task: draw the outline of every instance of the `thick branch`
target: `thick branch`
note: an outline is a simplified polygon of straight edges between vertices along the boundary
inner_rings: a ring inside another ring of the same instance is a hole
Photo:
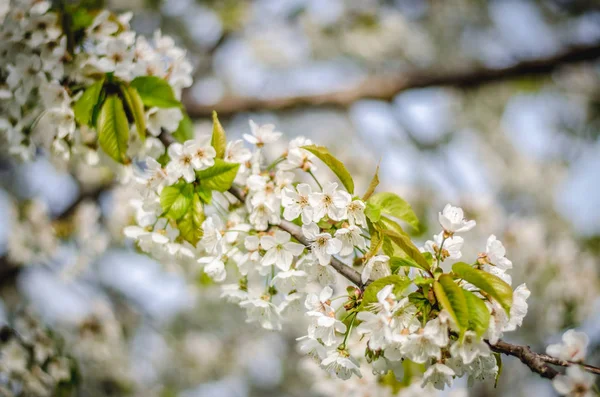
[[[552,379],[560,373],[553,368],[547,365],[545,361],[541,358],[539,354],[532,352],[528,346],[513,345],[503,341],[499,340],[496,345],[490,345],[493,351],[516,357],[518,358],[534,372],[545,378]]]
[[[519,77],[548,74],[552,72],[562,65],[594,60],[600,57],[600,42],[590,45],[573,46],[553,56],[523,61],[511,66],[500,68],[472,68],[450,72],[434,70],[412,72],[399,75],[376,76],[368,77],[358,84],[339,91],[323,94],[294,96],[281,98],[263,99],[251,97],[230,96],[213,105],[203,105],[194,102],[190,95],[185,96],[184,103],[190,117],[208,117],[214,109],[221,115],[252,110],[279,110],[302,106],[315,106],[328,105],[346,107],[360,99],[369,99],[392,100],[398,93],[409,89],[436,86],[451,86],[461,88],[470,88],[493,82]]]

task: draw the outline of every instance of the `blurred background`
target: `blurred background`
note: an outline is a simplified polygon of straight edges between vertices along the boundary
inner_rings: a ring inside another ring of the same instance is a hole
[[[199,133],[211,131],[210,113],[214,108],[231,139],[249,131],[248,120],[274,123],[287,140],[302,135],[330,148],[352,171],[359,191],[364,191],[379,163],[382,190],[395,191],[412,204],[427,227],[414,239],[422,243],[438,230],[437,213],[448,202],[462,207],[478,226],[465,237],[471,246],[484,248],[489,233],[504,241],[513,264],[513,286],[526,281],[531,293],[530,309],[522,330],[505,336],[512,342],[528,344],[538,351],[560,338],[563,329],[578,328],[591,336],[590,364],[600,364],[600,86],[600,3],[590,0],[454,1],[416,0],[112,0],[105,5],[115,11],[133,11],[132,29],[149,36],[159,28],[187,50],[195,69],[195,84],[184,93],[184,103]],[[283,333],[272,333],[247,324],[238,308],[219,299],[218,287],[203,278],[191,279],[175,265],[160,264],[136,252],[120,232],[133,218],[128,204],[131,186],[109,187],[110,170],[86,169],[60,170],[42,157],[32,164],[18,164],[2,159],[0,202],[0,278],[3,321],[35,322],[51,328],[79,363],[81,396],[156,396],[161,397],[353,395],[337,382],[325,380],[296,351],[295,338],[304,334],[304,325],[286,326]],[[466,381],[439,395],[504,396],[555,395],[550,383],[532,374],[515,359],[507,358],[497,389],[491,380],[466,392]],[[34,240],[47,255],[18,258],[19,247]],[[75,236],[63,242],[59,232],[66,219],[75,224]]]

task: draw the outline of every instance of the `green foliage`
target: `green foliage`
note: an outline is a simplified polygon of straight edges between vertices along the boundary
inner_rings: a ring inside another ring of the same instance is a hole
[[[178,222],[177,224],[180,231],[180,236],[190,243],[195,246],[202,237],[203,235],[202,224],[205,219],[205,216],[201,199],[198,193],[193,195],[191,204],[183,216]]]
[[[381,208],[367,201],[366,204],[365,211],[365,215],[367,218],[373,222],[378,222],[381,218]]]
[[[127,159],[126,155],[129,136],[129,125],[121,99],[115,95],[109,95],[101,108],[96,125],[99,145],[103,149],[105,153],[118,162],[125,163]]]
[[[381,214],[383,214],[402,220],[406,222],[417,231],[419,230],[420,226],[418,218],[409,204],[395,193],[385,192],[372,195],[367,202],[370,206],[374,207],[380,210]]]
[[[136,78],[131,82],[130,86],[137,90],[145,106],[164,108],[177,107],[181,106],[179,100],[177,100],[171,87],[167,81],[159,77],[153,76],[141,76]]]
[[[425,268],[412,259],[410,258],[391,257],[390,260],[390,266],[392,270],[392,273],[394,273],[400,269],[402,267],[411,267],[416,268],[420,270],[428,271],[428,268]]]
[[[213,127],[211,144],[214,148],[216,152],[216,157],[222,159],[224,158],[226,149],[227,142],[226,138],[226,134],[221,124],[218,119],[216,111],[212,111]]]
[[[398,297],[412,282],[409,278],[397,275],[392,275],[375,280],[366,287],[363,295],[362,302],[358,309],[359,311],[368,310],[370,304],[377,302],[377,293],[382,289],[388,285],[394,285],[393,293]]]
[[[96,106],[100,106],[100,99],[104,83],[104,77],[102,79],[89,86],[83,93],[81,97],[76,101],[73,107],[74,115],[77,122],[82,125],[92,125],[93,115],[94,109]]]
[[[452,318],[459,329],[461,337],[467,329],[469,325],[469,308],[467,303],[467,299],[463,291],[454,281],[451,276],[445,274],[440,276],[438,280],[434,283],[433,287],[436,298],[441,307],[447,311]]]
[[[405,253],[422,269],[428,271],[430,270],[430,265],[420,251],[414,244],[410,238],[407,234],[400,230],[393,230],[387,229],[383,231],[384,236],[390,239],[391,242],[396,245]]]
[[[174,185],[165,187],[161,192],[160,199],[161,206],[164,214],[175,220],[178,220],[187,214],[188,209],[192,203],[194,189],[192,184],[189,184],[184,182],[180,182]]]
[[[469,314],[468,317],[468,329],[473,330],[477,335],[479,337],[483,336],[489,325],[490,318],[490,314],[488,309],[484,302],[478,297],[469,291],[463,290],[466,300]]]
[[[350,174],[342,162],[340,161],[331,154],[328,149],[322,146],[312,145],[307,146],[303,146],[302,148],[310,152],[320,159],[324,163],[331,169],[340,180],[349,193],[354,194],[354,182]]]
[[[211,203],[212,199],[212,191],[209,189],[205,188],[202,186],[197,186],[196,188],[196,192],[199,197],[204,203],[209,204]]]
[[[183,117],[178,126],[177,130],[172,133],[172,135],[177,141],[182,142],[189,140],[194,138],[193,124],[190,118],[182,109]]]
[[[503,369],[503,365],[502,358],[500,353],[493,353],[496,360],[496,363],[498,367],[498,370],[495,378],[494,387],[495,388],[497,387],[499,379],[502,373]]]
[[[121,92],[129,113],[133,119],[138,133],[141,139],[145,141],[146,135],[146,122],[143,103],[139,94],[135,88],[131,87],[121,84],[120,86]]]
[[[201,186],[205,189],[216,190],[220,192],[225,192],[230,188],[237,174],[240,165],[237,163],[230,163],[220,159],[215,159],[215,165],[205,170],[197,171],[196,174]]]
[[[372,195],[379,184],[380,183],[378,175],[379,173],[379,164],[376,169],[375,173],[369,185],[367,190],[363,196],[362,201],[367,201]]]
[[[511,286],[497,276],[475,268],[463,262],[458,262],[452,266],[453,272],[459,277],[479,288],[483,292],[489,295],[497,301],[505,310],[507,314],[510,314],[510,309],[512,305],[513,293]]]

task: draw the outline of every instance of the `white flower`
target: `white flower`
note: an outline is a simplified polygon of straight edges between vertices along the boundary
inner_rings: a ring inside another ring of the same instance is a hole
[[[221,255],[213,256],[202,257],[198,259],[198,263],[205,264],[204,271],[210,278],[216,282],[221,282],[225,280],[226,276],[225,264]]]
[[[448,330],[449,326],[449,316],[446,311],[442,311],[435,319],[431,320],[425,325],[423,334],[430,340],[434,343],[440,347],[446,347],[449,342]]]
[[[378,302],[371,304],[368,308],[376,313],[384,311],[391,314],[395,312],[399,307],[398,302],[393,292],[394,286],[393,284],[390,284],[381,289],[377,294],[377,298]]]
[[[403,355],[404,355],[416,363],[422,364],[432,357],[438,360],[441,358],[441,348],[424,334],[423,330],[418,331],[420,332],[408,335],[408,337],[400,348]]]
[[[465,220],[463,210],[459,207],[454,207],[447,203],[442,212],[438,215],[439,222],[446,232],[451,235],[455,233],[465,232],[471,230],[476,224],[475,220],[467,221]]]
[[[324,185],[322,193],[318,192],[311,194],[309,200],[310,205],[313,207],[313,221],[317,222],[327,215],[330,219],[338,221],[344,219],[347,214],[347,207],[351,200],[350,194],[346,192],[337,190],[338,184],[334,182],[328,182]]]
[[[195,167],[194,168],[193,160],[196,150],[196,146],[195,142],[190,140],[183,143],[185,144],[175,143],[171,144],[168,149],[168,153],[170,160],[166,167],[167,173],[171,181],[174,182],[178,180],[181,176],[189,183],[193,182],[196,178],[194,171]]]
[[[521,284],[514,290],[513,295],[513,302],[510,311],[510,317],[507,324],[504,328],[504,331],[514,331],[517,327],[522,325],[523,320],[527,313],[528,309],[528,305],[526,301],[531,293],[527,288],[526,284]]]
[[[312,144],[311,140],[301,136],[299,136],[289,142],[289,149],[285,160],[277,166],[283,170],[291,170],[300,168],[305,171],[315,170],[315,168],[311,161],[316,157],[313,154],[302,148],[302,146],[307,146]]]
[[[592,397],[596,395],[592,390],[594,385],[595,378],[592,374],[587,372],[579,366],[569,366],[566,370],[566,375],[559,375],[553,379],[552,383],[556,391],[561,395],[576,397]]]
[[[365,251],[366,243],[364,238],[361,234],[361,230],[358,226],[350,225],[349,227],[343,228],[338,229],[335,233],[335,237],[339,239],[342,243],[342,247],[339,253],[340,255],[345,256],[349,255],[354,252],[354,248],[355,246]]]
[[[298,345],[298,349],[300,353],[305,354],[319,361],[323,360],[327,355],[327,351],[325,347],[321,343],[314,339],[308,336],[304,336],[296,339],[299,343]]]
[[[376,255],[368,260],[362,271],[361,276],[361,280],[364,285],[372,276],[374,280],[391,275],[391,270],[389,264],[390,257],[386,255]]]
[[[337,333],[345,333],[347,328],[345,324],[335,318],[335,313],[331,313],[326,315],[322,314],[317,316],[312,316],[313,320],[308,329],[308,336],[314,339],[319,339],[327,346],[331,346],[340,342]]]
[[[281,203],[284,208],[283,216],[285,220],[292,221],[301,215],[301,217],[303,224],[308,224],[312,222],[313,218],[313,210],[309,202],[309,198],[312,193],[310,185],[303,183],[297,185],[295,189],[288,187],[283,188],[281,195]]]
[[[360,200],[355,200],[350,202],[347,206],[347,217],[350,224],[355,225],[359,225],[363,227],[367,227],[366,217],[364,213],[365,207],[366,207],[364,202]]]
[[[342,247],[342,242],[336,238],[332,237],[329,233],[319,233],[321,229],[314,223],[302,226],[303,233],[306,238],[312,242],[310,246],[311,251],[317,258],[321,266],[325,266],[330,263],[332,255],[339,253]]]
[[[242,164],[250,160],[252,155],[249,149],[245,148],[242,140],[228,141],[225,153],[224,160],[228,162],[238,163]]]
[[[488,345],[472,331],[466,331],[462,343],[459,341],[455,342],[450,348],[450,352],[452,356],[457,356],[461,358],[463,363],[467,365],[480,356],[490,356],[490,350]]]
[[[277,230],[274,236],[266,235],[261,237],[260,242],[262,247],[266,252],[261,262],[262,266],[268,266],[275,265],[282,270],[285,271],[289,270],[294,257],[300,255],[304,249],[304,245],[296,243],[290,241],[291,235],[285,231]]]
[[[449,237],[444,240],[444,231],[438,234],[433,236],[434,240],[427,240],[424,246],[424,250],[431,253],[435,259],[439,255],[441,261],[448,259],[454,260],[459,259],[462,257],[461,249],[464,242],[463,238],[459,236],[455,236]]]
[[[573,362],[582,362],[585,358],[589,342],[589,338],[585,333],[576,331],[572,329],[565,332],[562,337],[562,343],[549,345],[546,350],[547,354],[560,359]]]
[[[194,150],[192,157],[192,164],[196,170],[203,170],[213,166],[215,162],[214,159],[216,156],[216,151],[211,144],[211,136],[205,136],[203,137],[197,137],[195,141]]]
[[[377,314],[367,311],[360,311],[357,316],[358,320],[362,321],[356,330],[359,335],[370,334],[370,337],[368,343],[369,348],[375,351],[377,350],[384,349],[392,340],[392,334],[393,318],[388,312],[381,312]]]
[[[4,346],[0,352],[0,357],[3,357],[0,361],[0,369],[7,374],[22,374],[26,372],[29,358],[27,350],[14,338]]]
[[[281,317],[276,306],[269,302],[261,298],[247,300],[240,303],[241,307],[246,309],[248,318],[247,323],[258,322],[264,329],[271,330],[281,330]]]
[[[273,285],[277,288],[278,291],[286,294],[293,290],[303,289],[307,282],[307,276],[306,272],[299,270],[289,270],[287,271],[283,271],[276,274],[271,283]]]
[[[222,233],[216,225],[213,217],[207,217],[202,224],[203,236],[200,243],[208,253],[213,253],[217,252],[222,245]]]
[[[163,129],[168,132],[173,132],[177,129],[183,117],[183,115],[180,109],[176,107],[170,108],[160,108],[154,107],[149,109],[146,115],[148,131],[154,136],[159,136]]]
[[[265,199],[258,194],[251,199],[251,203],[253,207],[251,214],[250,212],[249,220],[256,230],[263,231],[268,228],[269,224],[276,225],[280,223],[280,219],[278,211],[278,206],[274,199]]]
[[[239,284],[230,284],[222,285],[221,290],[221,297],[232,303],[239,303],[248,299],[248,292],[241,289],[240,288]]]
[[[455,372],[449,367],[445,365],[440,363],[436,363],[428,368],[427,371],[423,374],[423,378],[421,386],[424,387],[429,383],[433,384],[434,387],[439,390],[444,390],[445,385],[452,386],[453,380],[453,376],[455,376]]]
[[[359,369],[359,366],[355,359],[350,356],[348,352],[335,349],[329,352],[328,356],[321,362],[321,366],[332,375],[334,375],[341,379],[345,380],[350,379],[353,373],[360,378],[362,376]]]
[[[146,168],[144,172],[144,179],[146,190],[147,188],[149,192],[154,191],[159,192],[166,183],[167,179],[167,175],[165,171],[159,163],[151,157],[147,157],[145,162],[146,164]]]
[[[497,363],[495,357],[491,355],[487,356],[479,356],[472,362],[470,364],[463,367],[465,373],[469,374],[469,384],[472,384],[475,380],[480,381],[484,381],[490,379],[495,379],[498,371]]]
[[[266,144],[272,143],[276,141],[281,137],[282,133],[274,131],[276,127],[272,124],[267,124],[260,126],[251,120],[249,122],[252,134],[253,135],[245,134],[243,136],[249,143],[254,144],[258,147],[262,147]]]
[[[498,240],[495,235],[490,235],[487,241],[485,254],[480,254],[479,258],[479,262],[485,264],[490,264],[495,266],[502,270],[506,270],[512,268],[512,262],[505,257],[506,250],[502,243]]]
[[[323,314],[328,315],[336,313],[330,305],[331,301],[330,300],[333,294],[332,288],[328,286],[324,287],[319,294],[320,295],[310,293],[306,297],[305,302],[305,306],[308,311],[306,315],[313,316],[317,316]]]

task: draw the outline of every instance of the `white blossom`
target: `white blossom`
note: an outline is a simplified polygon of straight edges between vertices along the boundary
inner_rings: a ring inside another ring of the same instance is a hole
[[[311,194],[308,201],[313,208],[313,222],[319,222],[323,217],[328,216],[330,219],[338,221],[344,219],[347,214],[347,207],[351,200],[351,196],[346,192],[337,190],[338,184],[334,182],[329,182],[324,185],[322,192],[316,192]]]
[[[281,137],[282,133],[275,131],[275,126],[272,124],[267,124],[260,126],[251,120],[250,119],[249,123],[252,135],[248,134],[244,134],[243,136],[246,141],[259,147],[272,143],[276,141]]]
[[[452,386],[453,381],[453,377],[455,373],[451,368],[445,365],[440,363],[436,363],[428,368],[423,375],[422,387],[429,383],[433,385],[436,389],[440,390],[444,390],[445,386]]]
[[[583,362],[587,353],[587,349],[589,342],[589,338],[585,333],[576,331],[572,329],[565,332],[562,337],[562,343],[554,344],[549,345],[546,350],[547,354],[560,359],[573,362]]]
[[[330,263],[332,255],[339,253],[342,248],[342,243],[339,239],[332,237],[328,232],[320,233],[320,228],[314,223],[302,226],[302,230],[305,237],[312,242],[310,246],[311,251],[317,258],[321,266],[325,266]]]
[[[361,282],[366,283],[370,278],[377,279],[391,275],[391,270],[389,264],[390,257],[386,255],[376,255],[368,260],[362,271],[361,276]]]
[[[596,395],[593,390],[594,382],[595,380],[594,375],[587,372],[580,367],[575,365],[576,366],[569,366],[566,370],[566,375],[557,375],[552,381],[555,390],[561,395],[573,397],[592,397]]]
[[[463,210],[459,207],[454,207],[449,204],[447,204],[439,215],[438,218],[439,222],[446,232],[451,235],[454,233],[466,232],[474,228],[476,224],[475,220],[465,221],[464,216]]]

